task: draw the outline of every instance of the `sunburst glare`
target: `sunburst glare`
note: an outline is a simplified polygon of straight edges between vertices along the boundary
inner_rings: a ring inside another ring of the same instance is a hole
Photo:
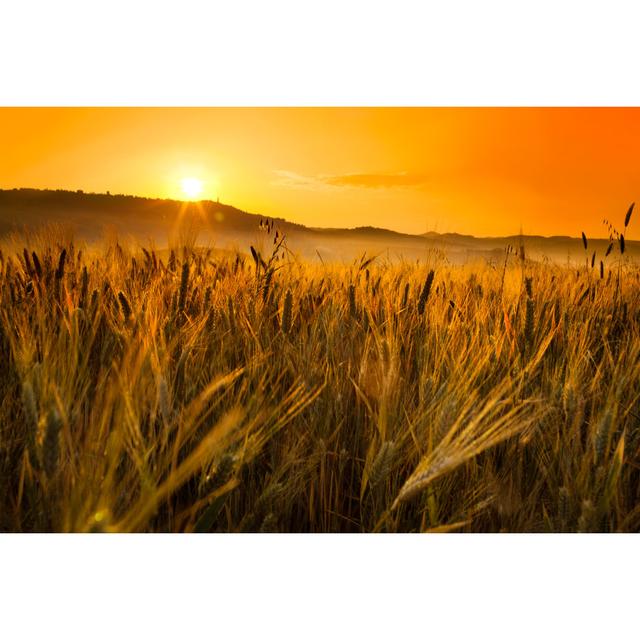
[[[192,200],[196,199],[202,194],[203,188],[203,183],[200,179],[193,177],[186,177],[181,180],[181,186],[183,194],[189,199]]]

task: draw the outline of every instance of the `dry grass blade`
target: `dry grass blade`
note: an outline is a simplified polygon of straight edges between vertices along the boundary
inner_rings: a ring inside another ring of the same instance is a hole
[[[237,409],[226,414],[211,431],[200,443],[194,452],[172,471],[165,481],[160,484],[149,496],[144,496],[130,511],[128,516],[114,526],[114,530],[124,532],[138,530],[155,511],[160,503],[170,495],[206,463],[221,452],[225,450],[229,443],[228,436],[242,423],[243,413]]]
[[[504,386],[501,392],[488,399],[478,414],[473,416],[469,411],[479,400],[474,397],[467,405],[457,420],[440,443],[428,454],[423,459],[402,487],[392,506],[392,510],[397,508],[400,504],[424,490],[431,482],[468,462],[481,453],[510,438],[521,433],[530,427],[541,417],[543,410],[533,403],[526,402],[510,408],[504,407],[504,399],[508,388]]]

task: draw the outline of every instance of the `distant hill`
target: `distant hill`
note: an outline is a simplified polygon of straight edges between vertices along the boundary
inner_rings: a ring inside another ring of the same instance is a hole
[[[226,235],[242,234],[255,231],[264,217],[248,213],[229,205],[211,201],[191,203],[167,199],[146,198],[137,196],[88,193],[80,191],[22,189],[0,190],[0,235],[25,226],[34,228],[47,223],[58,223],[72,226],[79,236],[89,240],[98,240],[106,230],[115,231],[124,236],[133,236],[142,239],[149,237],[166,244],[168,234],[172,233],[180,222],[190,221],[203,230]],[[305,227],[279,219],[273,220],[285,231],[305,230]]]
[[[498,260],[507,246],[517,247],[523,242],[528,256],[537,259],[584,261],[585,254],[581,239],[568,237],[518,236],[483,238],[453,233],[414,235],[373,227],[360,227],[352,229],[328,228],[311,228],[284,220],[245,212],[230,205],[212,201],[187,203],[174,200],[56,190],[13,189],[0,191],[0,238],[22,229],[36,229],[52,223],[70,227],[79,238],[89,242],[98,241],[109,234],[143,243],[153,241],[158,248],[166,246],[170,237],[179,238],[180,234],[197,234],[198,242],[224,248],[235,248],[246,251],[250,245],[266,241],[259,228],[261,221],[272,221],[275,228],[286,234],[289,248],[308,258],[330,260],[350,260],[364,253],[380,254],[390,259],[424,259],[433,251],[443,252],[451,262],[459,262],[482,258]],[[603,256],[608,240],[589,240],[589,257],[593,250]],[[627,242],[629,255],[640,256],[640,242]]]

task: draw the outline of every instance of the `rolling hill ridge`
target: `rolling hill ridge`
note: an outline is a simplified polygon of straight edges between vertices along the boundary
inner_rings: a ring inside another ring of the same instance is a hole
[[[174,200],[62,190],[48,190],[22,188],[0,190],[0,238],[24,229],[37,229],[51,223],[70,227],[78,237],[87,242],[97,242],[108,234],[143,243],[150,241],[160,247],[167,245],[169,239],[185,232],[197,236],[199,242],[219,247],[246,250],[250,244],[260,241],[260,221],[270,220],[286,236],[291,249],[307,258],[350,259],[365,252],[383,254],[389,258],[420,259],[434,251],[443,252],[450,261],[457,262],[480,258],[497,259],[509,245],[515,247],[522,241],[530,258],[584,262],[585,254],[581,239],[567,236],[536,236],[477,237],[463,234],[429,232],[418,236],[375,227],[339,228],[312,228],[282,219],[246,212],[228,204],[212,201],[186,202]],[[588,256],[595,250],[597,255],[603,255],[609,241],[605,239],[590,239]],[[628,255],[640,256],[640,242],[627,241]]]

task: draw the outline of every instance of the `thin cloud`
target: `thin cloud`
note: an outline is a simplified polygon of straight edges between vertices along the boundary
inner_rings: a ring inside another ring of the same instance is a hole
[[[335,186],[373,188],[419,187],[427,183],[426,176],[422,174],[409,173],[384,174],[350,174],[326,177],[324,181],[328,184]]]
[[[379,173],[305,176],[291,171],[279,170],[275,172],[277,178],[274,184],[290,188],[313,190],[340,188],[357,188],[378,189],[401,188],[414,188],[424,186],[427,182],[427,178],[424,174],[407,172],[397,173]]]
[[[282,170],[277,170],[274,172],[277,177],[273,184],[289,188],[306,189],[310,189],[315,190],[327,187],[327,185],[317,178],[305,176],[290,171]]]

